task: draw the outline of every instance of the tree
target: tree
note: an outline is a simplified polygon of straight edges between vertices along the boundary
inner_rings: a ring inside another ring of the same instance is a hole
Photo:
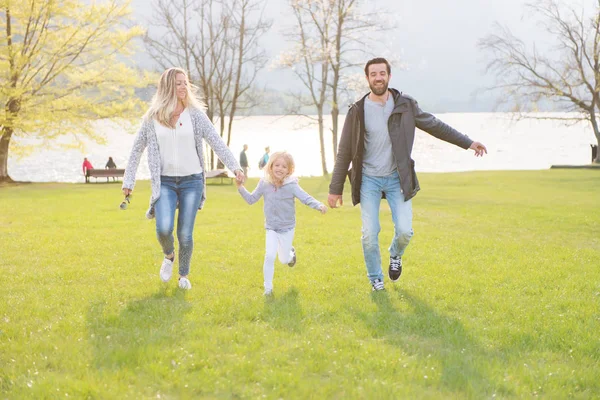
[[[308,105],[314,106],[317,110],[317,119],[321,144],[321,154],[323,174],[328,174],[325,159],[323,131],[323,116],[326,106],[331,107],[333,156],[337,156],[339,107],[342,93],[351,91],[350,86],[355,83],[356,77],[351,75],[348,70],[364,65],[365,56],[371,55],[375,49],[373,37],[376,32],[390,30],[393,26],[382,12],[370,12],[365,9],[366,2],[361,0],[290,0],[290,5],[296,18],[293,31],[288,36],[295,46],[292,50],[282,55],[279,64],[292,70],[308,91],[308,103],[303,95],[296,95],[297,107],[291,110],[290,114],[299,114],[298,109]],[[364,85],[364,72],[359,78]]]
[[[326,162],[324,139],[324,110],[327,99],[328,85],[330,70],[330,52],[332,40],[332,22],[334,14],[334,0],[291,0],[290,4],[295,18],[295,29],[287,36],[296,45],[292,50],[281,55],[279,62],[280,65],[291,69],[308,91],[310,102],[317,110],[317,119],[320,143],[322,170],[324,176],[328,174]],[[306,104],[302,99],[302,95],[297,95],[299,106]]]
[[[128,1],[113,0],[98,4],[75,0],[51,1],[21,0],[0,0],[0,21],[2,25],[0,32],[0,100],[4,106],[0,111],[0,181],[11,181],[8,172],[8,151],[20,145],[12,139],[23,136],[43,139],[44,146],[59,146],[59,138],[65,135],[84,136],[101,143],[104,138],[95,131],[93,121],[105,118],[117,119],[133,117],[134,112],[139,117],[142,103],[135,94],[135,89],[145,87],[148,83],[148,76],[132,69],[120,60],[132,53],[134,39],[143,33],[141,28],[128,26],[131,14]]]
[[[329,60],[332,76],[330,82],[331,96],[332,137],[334,160],[337,155],[338,137],[338,127],[340,92],[347,89],[348,80],[342,79],[342,72],[348,69],[365,64],[364,59],[366,54],[370,54],[372,38],[376,32],[390,30],[393,26],[381,12],[366,12],[360,8],[364,2],[360,0],[331,0],[333,9],[333,33],[332,37],[333,41],[330,47]]]
[[[564,6],[554,0],[546,0],[528,5],[541,20],[546,31],[551,34],[555,42],[551,49],[543,52],[534,47],[529,50],[523,41],[512,34],[509,29],[497,26],[499,32],[483,38],[479,43],[480,48],[489,53],[491,57],[487,70],[496,74],[496,82],[492,88],[501,90],[505,101],[513,104],[516,115],[520,118],[551,119],[569,122],[587,120],[592,127],[598,143],[600,145],[600,132],[598,124],[598,114],[600,107],[600,0],[597,0],[593,14],[586,16],[584,11]],[[573,115],[544,115],[525,113],[535,108],[541,102],[546,102],[562,111],[569,111]],[[600,163],[599,155],[594,163]]]
[[[262,12],[266,0],[157,0],[154,5],[156,12],[152,22],[160,29],[148,33],[146,40],[149,52],[161,67],[165,68],[176,65],[186,68],[192,82],[199,86],[207,107],[207,115],[212,122],[217,124],[222,138],[227,131],[227,144],[230,145],[234,119],[239,112],[252,107],[255,103],[251,93],[257,73],[265,66],[266,60],[265,52],[259,47],[258,40],[271,26],[271,22],[264,19]],[[210,151],[209,162],[211,169],[215,166],[214,152]]]
[[[229,147],[231,137],[234,118],[239,109],[243,110],[253,108],[259,101],[252,95],[250,91],[254,85],[258,72],[264,68],[268,60],[266,53],[263,48],[259,48],[258,39],[272,27],[272,21],[264,18],[262,12],[266,4],[263,0],[234,0],[229,6],[229,10],[235,30],[235,34],[230,41],[230,47],[232,52],[233,68],[231,68],[231,80],[233,84],[233,91],[229,108],[227,143]],[[256,13],[261,13],[252,21],[251,17]]]

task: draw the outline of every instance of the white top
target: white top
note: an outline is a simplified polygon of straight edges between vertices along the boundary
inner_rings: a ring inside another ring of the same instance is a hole
[[[181,177],[204,172],[197,154],[192,122],[189,111],[186,107],[180,115],[175,128],[167,127],[154,120],[155,129],[158,142],[161,160],[161,175]]]

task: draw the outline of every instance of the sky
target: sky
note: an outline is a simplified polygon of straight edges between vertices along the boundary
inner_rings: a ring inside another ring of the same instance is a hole
[[[417,99],[422,107],[435,112],[488,111],[493,110],[495,102],[489,94],[482,93],[482,89],[493,83],[493,76],[485,73],[486,55],[476,46],[479,40],[494,31],[494,23],[505,25],[520,37],[530,43],[548,38],[531,24],[524,0],[368,0],[370,7],[383,11],[396,23],[397,29],[375,38],[385,51],[401,59],[404,68],[397,68],[392,64],[392,77],[390,86],[406,93]],[[283,34],[290,23],[288,0],[267,0],[266,16],[274,21],[271,31],[261,38],[261,42],[268,50],[269,56],[273,58],[290,47]],[[282,90],[298,90],[300,85],[291,72],[283,70],[266,70],[259,76],[259,83],[271,89]],[[152,11],[148,0],[133,0],[132,5],[135,17],[143,26],[148,27],[147,20]]]

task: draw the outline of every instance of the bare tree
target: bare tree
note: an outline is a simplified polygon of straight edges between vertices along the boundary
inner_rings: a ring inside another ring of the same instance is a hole
[[[241,110],[248,109],[254,104],[249,92],[253,86],[257,72],[265,66],[266,59],[264,51],[259,47],[258,38],[271,27],[271,22],[264,19],[262,12],[266,0],[156,0],[154,7],[157,12],[152,22],[158,29],[148,33],[146,40],[149,52],[161,67],[177,65],[186,68],[193,83],[200,87],[206,104],[208,118],[218,125],[221,137],[227,132],[227,144],[230,144],[233,125],[236,114]],[[211,149],[208,158],[211,169],[215,167],[215,156]]]
[[[598,143],[600,145],[600,134],[597,115],[600,109],[600,0],[597,0],[593,14],[586,16],[584,11],[562,6],[557,0],[545,0],[528,6],[540,17],[544,27],[556,40],[553,47],[543,52],[534,47],[529,50],[523,41],[512,34],[508,28],[497,27],[498,33],[489,35],[480,41],[479,46],[491,55],[491,60],[488,65],[488,71],[496,73],[496,84],[492,87],[502,91],[504,101],[512,103],[518,118],[552,119],[566,122],[587,121],[591,124]],[[562,111],[569,111],[573,115],[553,115],[525,114],[544,101]],[[595,163],[600,163],[600,156],[596,156]]]
[[[258,72],[264,68],[268,60],[266,53],[259,45],[258,41],[263,34],[270,30],[273,21],[265,19],[263,13],[266,2],[262,0],[235,0],[231,3],[229,11],[236,33],[231,44],[233,54],[234,66],[232,70],[233,91],[229,108],[229,114],[227,138],[227,146],[230,144],[233,122],[238,109],[247,110],[258,104],[258,100],[252,96],[250,90],[254,85]],[[259,15],[255,18],[250,18],[255,14]]]
[[[215,5],[215,0],[156,0],[153,5],[155,13],[150,22],[152,29],[147,32],[145,39],[147,50],[155,62],[163,69],[175,66],[185,68],[190,77],[191,82],[200,88],[204,102],[207,106],[207,115],[213,122],[215,109],[213,90],[214,77],[220,60],[219,55],[224,47],[223,32],[226,25],[223,21],[222,16],[215,17],[214,9]]]
[[[330,70],[330,51],[332,40],[332,22],[334,15],[334,0],[291,0],[290,4],[295,18],[295,28],[292,33],[288,35],[289,39],[296,44],[294,49],[280,57],[279,64],[291,69],[308,91],[311,104],[317,109],[317,120],[319,133],[322,169],[324,175],[328,174],[326,162],[324,139],[324,110],[327,99],[328,85]],[[303,99],[300,94],[298,100]],[[301,103],[297,106],[305,105]]]
[[[332,20],[333,26],[333,40],[329,57],[332,76],[330,82],[331,96],[332,137],[334,160],[337,155],[339,106],[340,92],[346,89],[346,80],[342,79],[342,71],[364,64],[365,55],[372,55],[371,50],[372,38],[375,33],[393,29],[393,24],[389,22],[382,12],[368,12],[361,9],[365,2],[361,0],[331,0],[334,12]]]
[[[308,96],[295,94],[296,107],[292,108],[290,114],[301,114],[298,110],[310,105],[317,109],[317,122],[319,126],[323,167],[323,173],[327,175],[322,132],[323,128],[322,117],[326,107],[330,106],[332,125],[331,131],[334,159],[337,154],[340,106],[342,95],[351,91],[350,85],[354,86],[355,77],[350,78],[351,70],[363,65],[365,56],[372,56],[376,49],[372,39],[375,33],[392,29],[394,24],[380,11],[371,12],[366,10],[367,1],[363,0],[291,0],[290,5],[296,17],[293,33],[289,35],[291,41],[295,43],[295,49],[281,57],[280,64],[293,70],[308,90]]]

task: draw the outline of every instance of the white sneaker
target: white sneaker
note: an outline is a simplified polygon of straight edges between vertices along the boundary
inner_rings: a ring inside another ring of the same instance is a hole
[[[190,290],[192,287],[191,282],[186,278],[183,277],[179,278],[179,288],[186,290]]]
[[[265,296],[272,296],[273,294],[273,289],[271,288],[269,289],[265,289],[264,293],[262,294]]]
[[[295,263],[296,265],[297,258],[296,254],[295,249],[293,246],[290,251],[290,261],[288,264],[289,267],[294,267]]]
[[[168,282],[172,276],[172,272],[174,260],[175,259],[171,260],[165,257],[161,265],[160,272],[160,277],[163,282]]]
[[[383,281],[379,279],[375,279],[375,280],[371,282],[372,287],[372,291],[380,291],[385,290]]]

